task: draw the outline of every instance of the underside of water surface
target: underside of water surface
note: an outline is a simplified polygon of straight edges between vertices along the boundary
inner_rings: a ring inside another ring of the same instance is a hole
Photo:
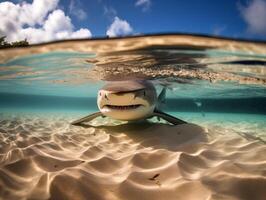
[[[94,40],[79,40],[61,41],[22,48],[0,49],[0,199],[142,199],[233,199],[264,199],[266,183],[266,146],[266,44],[262,42],[243,41],[190,35],[157,35],[125,38]],[[155,86],[158,96],[162,89],[166,87],[166,101],[162,107],[163,111],[188,122],[188,124],[174,126],[163,120],[153,118],[147,122],[129,124],[108,118],[97,118],[86,127],[74,126],[69,124],[74,120],[97,111],[97,92],[104,85],[113,81],[138,80],[147,79]]]

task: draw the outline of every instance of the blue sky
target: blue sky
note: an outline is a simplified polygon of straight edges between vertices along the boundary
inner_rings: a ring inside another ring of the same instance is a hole
[[[235,1],[227,0],[221,1],[205,0],[201,1],[197,0],[161,1],[157,0],[151,1],[151,5],[145,11],[141,6],[136,7],[133,1],[103,1],[97,2],[89,0],[86,4],[92,6],[84,6],[84,10],[88,15],[88,20],[82,20],[74,19],[76,25],[80,27],[88,26],[94,34],[104,36],[106,31],[106,28],[112,20],[110,17],[103,15],[104,11],[104,7],[115,10],[118,17],[124,19],[133,27],[136,33],[174,32],[180,32],[201,33],[212,34],[218,31],[220,34],[224,34],[230,36],[245,35],[245,31],[246,25],[240,14]]]
[[[224,0],[220,1],[216,0],[112,0],[38,0],[30,1],[14,0],[12,1],[1,1],[0,6],[0,18],[3,19],[0,25],[0,35],[7,35],[9,41],[26,38],[32,43],[69,38],[97,37],[133,35],[157,33],[181,32],[201,34],[205,34],[247,39],[266,40],[266,0]]]

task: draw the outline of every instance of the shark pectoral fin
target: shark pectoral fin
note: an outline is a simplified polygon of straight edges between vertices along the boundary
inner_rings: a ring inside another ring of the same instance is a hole
[[[71,122],[72,125],[78,125],[84,122],[87,122],[92,120],[100,116],[104,117],[102,116],[104,115],[100,112],[96,112],[96,113],[91,114],[75,121]]]
[[[188,123],[184,121],[168,114],[157,110],[154,111],[154,116],[162,118],[167,121],[173,124],[174,125],[184,124]]]

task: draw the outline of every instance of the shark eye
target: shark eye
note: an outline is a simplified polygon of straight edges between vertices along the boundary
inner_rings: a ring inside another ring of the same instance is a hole
[[[102,96],[100,91],[99,95]]]

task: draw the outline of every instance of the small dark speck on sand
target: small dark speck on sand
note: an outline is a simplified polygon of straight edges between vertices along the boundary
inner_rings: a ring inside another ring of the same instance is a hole
[[[148,179],[152,181],[156,180],[156,178],[161,174],[156,174],[151,178]]]
[[[55,165],[54,164],[54,168],[57,168],[59,166]]]

